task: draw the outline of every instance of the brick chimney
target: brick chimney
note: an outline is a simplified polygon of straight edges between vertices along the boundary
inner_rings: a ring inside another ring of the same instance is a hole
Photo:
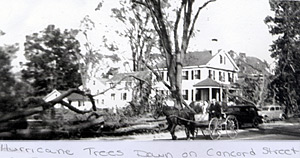
[[[220,49],[219,46],[218,39],[217,38],[213,38],[212,40],[211,38],[211,50],[212,56],[213,56],[218,53]]]

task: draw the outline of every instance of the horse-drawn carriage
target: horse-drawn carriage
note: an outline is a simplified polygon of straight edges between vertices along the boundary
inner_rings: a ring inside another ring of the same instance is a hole
[[[210,120],[197,120],[197,115],[207,115],[205,114],[196,114],[194,124],[197,130],[198,129],[200,129],[203,135],[206,136],[205,132],[209,134],[210,138],[214,140],[220,138],[224,132],[231,138],[233,139],[234,138],[238,135],[238,122],[236,117],[232,115],[224,116],[220,118],[214,117]],[[196,135],[198,133],[196,129]]]
[[[189,140],[191,133],[193,137],[197,135],[199,130],[201,130],[202,134],[205,136],[209,135],[211,139],[215,140],[220,138],[223,134],[227,134],[231,138],[235,138],[238,134],[238,121],[236,117],[232,115],[225,116],[227,115],[224,112],[221,118],[214,117],[209,120],[208,113],[204,110],[198,110],[194,107],[191,107],[195,110],[191,110],[187,108],[179,109],[173,106],[163,106],[156,109],[153,117],[158,117],[165,114],[167,121],[168,125],[167,130],[169,130],[173,140],[178,139],[175,135],[175,129],[177,125],[184,125],[186,134]]]

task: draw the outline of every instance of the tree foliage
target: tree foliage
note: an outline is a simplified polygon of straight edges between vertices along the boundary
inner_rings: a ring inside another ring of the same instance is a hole
[[[273,17],[271,16],[266,17],[265,21],[269,28],[269,32],[277,37],[271,46],[271,56],[277,60],[277,65],[275,71],[275,75],[271,83],[270,87],[276,95],[276,100],[280,103],[286,106],[289,111],[293,111],[298,110],[298,105],[300,102],[300,87],[299,83],[300,75],[299,71],[300,69],[300,32],[300,1],[280,1],[270,0],[271,9],[275,14]]]
[[[13,45],[8,45],[0,47],[0,112],[9,112],[14,111],[22,106],[22,99],[26,97],[30,94],[31,90],[30,86],[22,82],[15,79],[15,74],[12,73],[11,69],[12,67],[11,62],[19,48],[17,44]]]
[[[272,102],[272,97],[268,88],[269,83],[271,74],[269,68],[270,68],[269,64],[265,61],[261,61],[261,60],[255,57],[250,57],[243,53],[238,54],[232,50],[228,52],[234,60],[237,65],[239,68],[239,74],[238,72],[239,79],[235,84],[239,90],[237,91],[240,95],[236,101],[234,102],[245,102],[248,104],[250,103],[256,106],[260,107],[266,104],[264,103],[267,102]]]
[[[134,72],[147,70],[147,68],[144,63],[148,63],[152,61],[150,57],[153,52],[152,52],[158,45],[157,33],[156,32],[151,24],[151,17],[149,12],[145,7],[138,5],[133,4],[127,0],[120,0],[121,8],[112,8],[112,17],[116,18],[119,22],[123,23],[124,31],[119,31],[121,30],[116,31],[119,35],[127,39],[130,45],[131,52],[132,58],[132,67]],[[149,96],[151,92],[151,84],[145,82],[140,79],[137,84],[133,89],[133,99],[130,104],[132,108],[139,108],[138,113],[143,113],[147,111],[147,107],[149,107]]]
[[[22,76],[24,80],[31,84],[35,91],[35,95],[44,95],[50,92],[54,89],[62,90],[66,90],[69,88],[73,88],[78,87],[81,83],[81,77],[80,79],[78,60],[76,54],[80,52],[79,47],[79,42],[75,39],[76,31],[72,31],[64,30],[66,31],[61,31],[53,25],[49,25],[47,28],[39,33],[35,33],[31,35],[26,36],[25,49],[25,56],[28,61],[26,64],[26,69],[22,70]]]
[[[13,90],[12,91],[13,86],[15,83],[14,77],[11,71],[12,66],[11,65],[11,57],[13,54],[15,50],[13,50],[10,48],[14,46],[7,46],[5,47],[0,47],[0,86],[1,92],[0,96],[5,96],[3,95],[11,94]]]
[[[133,71],[142,71],[146,69],[142,61],[149,61],[149,56],[154,47],[157,46],[157,35],[151,23],[151,17],[148,11],[144,7],[137,5],[133,5],[126,0],[120,0],[121,8],[112,8],[112,16],[116,18],[119,21],[123,23],[125,28],[124,32],[122,31],[117,31],[118,34],[128,39],[130,46],[132,54],[133,66]]]
[[[76,32],[68,31],[61,32],[52,25],[49,25],[46,29],[39,34],[37,33],[26,37],[25,48],[25,55],[28,61],[24,70],[22,70],[22,77],[27,83],[23,82],[13,74],[11,72],[11,61],[18,49],[17,45],[2,47],[0,47],[0,55],[1,67],[0,71],[1,75],[0,81],[1,85],[0,108],[0,123],[1,127],[0,132],[27,128],[27,123],[26,118],[37,113],[44,117],[55,104],[60,104],[66,107],[70,110],[80,114],[90,113],[92,111],[81,111],[64,101],[64,98],[73,93],[78,93],[89,97],[93,105],[93,111],[97,110],[96,109],[93,98],[91,95],[77,89],[80,83],[80,76],[78,72],[78,65],[75,53],[79,51],[79,43],[75,40],[74,36]],[[55,88],[64,90],[71,89],[56,98],[46,103],[42,98],[36,96],[45,95]],[[50,126],[55,127],[55,123]]]

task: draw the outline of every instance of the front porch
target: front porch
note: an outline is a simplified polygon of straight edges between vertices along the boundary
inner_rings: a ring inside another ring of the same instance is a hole
[[[226,98],[224,98],[225,95],[223,93],[224,90],[223,89],[219,87],[220,88],[212,87],[205,87],[207,88],[201,87],[203,88],[196,88],[194,89],[195,93],[193,98],[195,98],[191,101],[211,101],[212,99],[216,99],[218,101],[224,101],[222,100],[226,101]]]
[[[216,99],[218,101],[227,101],[227,97],[225,93],[224,85],[221,84],[209,78],[208,78],[192,86],[194,87],[192,91],[192,101],[211,101],[214,99]]]

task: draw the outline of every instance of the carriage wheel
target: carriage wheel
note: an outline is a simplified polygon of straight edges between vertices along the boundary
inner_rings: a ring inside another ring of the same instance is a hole
[[[238,121],[235,116],[231,115],[229,115],[226,119],[226,132],[229,137],[233,139],[234,138],[238,135]]]
[[[221,136],[221,130],[222,130],[219,126],[219,122],[218,118],[212,118],[210,122],[209,123],[209,128],[210,136],[212,140],[216,140],[220,138]]]

